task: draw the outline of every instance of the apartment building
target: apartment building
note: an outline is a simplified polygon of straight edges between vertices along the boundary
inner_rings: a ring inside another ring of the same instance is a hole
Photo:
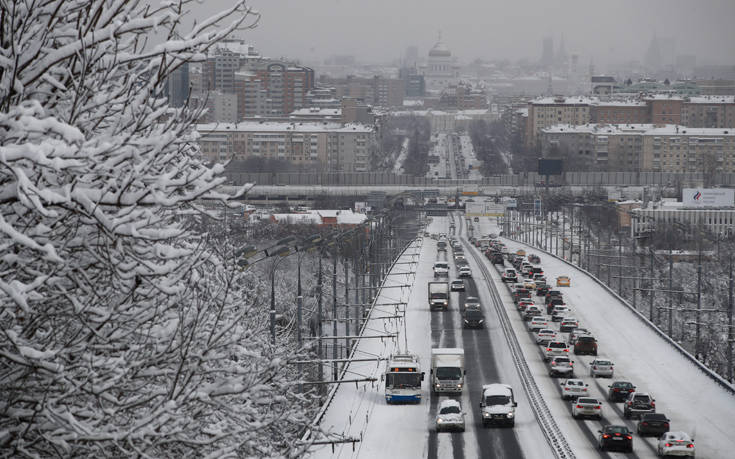
[[[361,100],[367,104],[385,107],[398,107],[402,106],[406,91],[406,82],[402,79],[395,79],[378,76],[370,78],[361,78],[353,76],[349,76],[345,78],[321,78],[319,83],[336,88],[336,98],[351,98]]]
[[[542,130],[540,142],[543,156],[566,158],[570,170],[631,171],[697,172],[735,172],[735,130],[715,128],[688,128],[684,126],[643,124],[615,125],[588,124],[583,126],[565,125],[552,126]]]
[[[370,152],[375,143],[375,130],[370,126],[356,124],[293,122],[252,122],[201,124],[197,125],[198,141],[203,158],[211,162],[222,162],[230,159],[243,160],[253,157],[284,160],[311,170],[335,172],[367,172]]]
[[[611,101],[602,101],[594,103],[590,106],[590,122],[598,124],[639,124],[649,122],[649,109],[647,103],[642,101],[633,100]]]
[[[682,125],[695,128],[735,128],[735,96],[731,95],[726,95],[722,96],[703,96],[691,97],[684,100],[681,117]]]
[[[528,115],[526,131],[526,140],[528,145],[536,145],[540,134],[542,130],[548,127],[560,124],[575,125],[580,125],[590,123],[590,108],[593,103],[599,102],[598,98],[580,97],[546,97],[533,100],[528,103]]]

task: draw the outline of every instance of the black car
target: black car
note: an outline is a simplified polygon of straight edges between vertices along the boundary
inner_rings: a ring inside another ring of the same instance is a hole
[[[669,423],[670,421],[665,414],[659,413],[648,413],[642,415],[637,425],[637,432],[639,436],[655,436],[657,437],[669,431],[670,426]]]
[[[551,299],[546,303],[547,314],[551,314],[553,310],[556,305],[563,305],[565,304],[561,296],[557,296],[559,297],[551,297]]]
[[[484,328],[484,316],[481,310],[473,309],[466,309],[463,314],[463,324],[464,328]]]
[[[498,264],[503,265],[504,263],[504,261],[502,253],[497,252],[492,255],[492,263],[494,264]]]
[[[598,442],[599,449],[605,451],[618,450],[616,451],[633,452],[633,441],[632,436],[627,427],[618,425],[606,425],[599,431]]]
[[[549,301],[553,298],[557,297],[561,298],[563,293],[558,290],[550,290],[552,289],[548,290],[545,296],[545,302],[547,305]]]
[[[548,285],[544,284],[537,286],[536,293],[537,296],[545,296],[547,292],[548,292],[550,287]]]
[[[616,381],[609,385],[608,400],[614,402],[621,402],[625,401],[630,393],[635,392],[636,387],[631,383],[627,381]]]

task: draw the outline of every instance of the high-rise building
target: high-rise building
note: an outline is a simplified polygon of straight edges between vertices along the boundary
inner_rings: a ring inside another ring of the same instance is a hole
[[[417,46],[412,45],[407,47],[404,54],[403,63],[403,67],[412,68],[417,68],[419,61],[419,55]]]
[[[190,84],[189,69],[189,62],[185,62],[171,73],[167,80],[167,86],[169,102],[169,105],[173,107],[180,107],[184,105],[189,95]]]

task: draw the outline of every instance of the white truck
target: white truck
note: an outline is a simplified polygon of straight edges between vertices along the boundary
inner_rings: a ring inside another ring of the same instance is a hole
[[[431,388],[433,393],[461,393],[464,386],[465,368],[464,348],[433,348],[431,354]]]
[[[449,283],[445,281],[446,282],[428,282],[428,298],[430,310],[439,309],[447,310],[449,308],[450,296]]]
[[[515,410],[517,403],[514,398],[513,390],[510,385],[497,383],[482,385],[482,392],[480,408],[483,427],[492,424],[497,424],[514,426],[515,420]]]

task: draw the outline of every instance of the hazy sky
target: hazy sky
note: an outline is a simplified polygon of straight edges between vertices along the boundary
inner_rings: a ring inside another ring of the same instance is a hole
[[[309,61],[319,60],[335,54],[352,54],[361,61],[388,61],[401,57],[408,45],[416,45],[423,57],[436,41],[439,29],[449,49],[464,63],[476,58],[539,59],[541,52],[541,41],[544,36],[553,36],[556,49],[562,32],[565,38],[567,53],[579,53],[585,61],[592,57],[596,63],[642,59],[654,32],[663,40],[664,53],[696,54],[698,63],[720,63],[735,64],[735,0],[489,0],[251,0],[250,4],[261,12],[262,18],[257,29],[244,33],[242,37],[268,57],[287,56]],[[226,0],[203,0],[204,5],[193,12],[201,16],[231,3]]]

